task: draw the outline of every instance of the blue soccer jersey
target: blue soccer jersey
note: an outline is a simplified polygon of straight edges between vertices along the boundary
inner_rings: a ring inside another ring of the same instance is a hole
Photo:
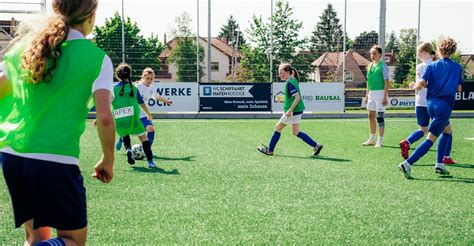
[[[446,100],[452,107],[455,102],[455,96],[457,91],[458,85],[463,83],[462,73],[462,69],[461,65],[455,62],[448,58],[444,58],[439,60],[428,65],[424,71],[421,78],[427,82],[427,100],[435,99]]]

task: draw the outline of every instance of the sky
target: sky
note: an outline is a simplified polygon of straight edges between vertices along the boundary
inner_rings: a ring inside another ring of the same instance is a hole
[[[459,49],[464,53],[474,53],[474,3],[470,0],[421,0],[420,31],[420,40],[434,40],[441,36],[450,36],[459,41]],[[174,23],[175,17],[187,12],[192,18],[192,28],[195,33],[197,22],[197,2],[199,1],[199,27],[201,36],[208,36],[208,4],[209,0],[124,0],[125,15],[138,24],[144,36],[148,36],[153,32],[162,42],[165,31],[170,37],[170,31]],[[211,36],[217,36],[222,26],[232,14],[244,32],[250,27],[249,23],[254,15],[269,19],[271,8],[271,0],[211,0]],[[347,33],[352,40],[363,31],[379,30],[380,0],[347,0]],[[344,0],[288,0],[290,6],[294,8],[293,18],[303,22],[303,27],[300,33],[301,37],[309,37],[314,29],[324,8],[328,3],[332,3],[342,24],[344,17]],[[397,36],[402,28],[416,28],[418,21],[418,0],[387,0],[386,21],[386,34],[395,31]],[[99,0],[99,6],[97,12],[96,24],[101,25],[117,11],[121,12],[121,0]],[[0,3],[0,10],[7,9],[38,9],[38,5],[10,4]],[[0,19],[8,19],[13,16],[18,19],[31,18],[32,16],[0,13]],[[17,1],[24,2],[40,2],[36,0],[9,0],[9,2]],[[47,0],[48,5],[52,4]]]

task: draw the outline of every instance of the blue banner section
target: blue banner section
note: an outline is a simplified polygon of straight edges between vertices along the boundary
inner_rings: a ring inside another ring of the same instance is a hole
[[[234,83],[230,84],[224,83],[201,83],[199,87],[200,104],[199,107],[200,111],[207,112],[260,112],[271,111],[271,96],[272,92],[271,87],[271,83]]]

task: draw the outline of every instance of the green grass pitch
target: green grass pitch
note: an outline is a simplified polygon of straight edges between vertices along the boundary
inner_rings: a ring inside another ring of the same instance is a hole
[[[444,244],[473,245],[474,238],[474,121],[470,119],[452,119],[454,137],[452,157],[460,163],[449,167],[452,176],[443,177],[434,173],[433,167],[436,156],[436,145],[413,169],[415,180],[406,180],[396,167],[402,161],[397,143],[416,129],[416,119],[387,119],[383,148],[364,147],[360,145],[368,136],[368,119],[331,119],[327,120],[303,120],[300,128],[325,146],[318,158],[311,158],[312,149],[299,139],[291,135],[290,128],[284,130],[274,156],[264,156],[256,151],[257,145],[268,143],[277,120],[155,120],[156,136],[153,150],[157,157],[156,162],[161,169],[148,169],[145,161],[139,161],[133,167],[127,164],[123,150],[116,153],[115,176],[111,184],[105,185],[90,177],[93,166],[100,156],[100,144],[91,120],[81,140],[81,167],[87,189],[89,225],[88,245],[193,244],[251,244]],[[2,175],[0,189],[0,245],[19,245],[23,243],[23,230],[14,229],[10,198]]]

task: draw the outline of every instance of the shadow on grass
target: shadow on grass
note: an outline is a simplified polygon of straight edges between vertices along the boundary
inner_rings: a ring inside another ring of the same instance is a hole
[[[309,156],[310,157],[306,156],[307,157],[302,156],[298,156],[280,155],[274,155],[274,157],[286,158],[303,159],[315,159],[331,161],[338,162],[351,162],[352,160],[347,159],[337,158],[322,156],[315,156],[317,157]]]
[[[166,170],[159,167],[155,168],[139,167],[132,166],[132,168],[131,170],[135,172],[152,173],[157,173],[171,175],[180,175],[179,171],[177,169],[173,169],[169,171]]]
[[[458,168],[474,168],[474,165],[472,164],[458,164],[460,163],[456,164],[449,165],[449,167]]]
[[[440,182],[438,181],[445,182],[458,182],[474,184],[474,179],[470,178],[457,177],[450,175],[442,175],[437,179],[430,179],[416,178],[412,180],[417,181],[433,181]]]
[[[165,157],[154,155],[153,158],[155,160],[173,161],[188,161],[186,162],[196,161],[192,158],[194,158],[197,156],[180,157]]]
[[[382,148],[390,148],[400,150],[400,148],[401,147],[397,146],[383,145]],[[427,150],[430,152],[435,152],[437,151],[435,147],[434,149]],[[416,149],[411,147],[410,149],[411,153]],[[456,151],[450,151],[453,153]]]

